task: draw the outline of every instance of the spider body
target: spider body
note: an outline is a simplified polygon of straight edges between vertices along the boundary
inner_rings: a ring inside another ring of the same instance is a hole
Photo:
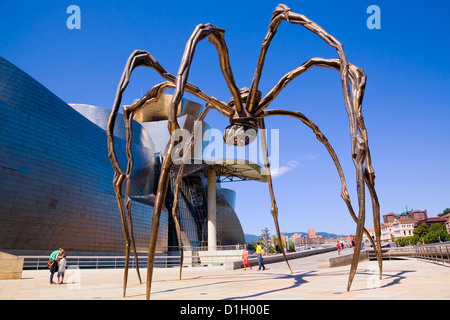
[[[224,142],[229,145],[234,146],[244,146],[249,144],[253,142],[256,138],[258,130],[258,126],[257,117],[253,114],[248,111],[247,107],[247,102],[248,96],[250,89],[245,87],[240,90],[240,99],[243,109],[240,113],[236,112],[233,115],[230,119],[230,125],[224,129]],[[227,104],[230,108],[234,108],[235,104],[233,96]],[[258,103],[262,93],[258,90],[259,99],[255,102]]]
[[[167,72],[152,55],[142,50],[136,50],[130,55],[119,83],[107,127],[109,157],[114,170],[113,184],[120,213],[126,243],[125,250],[126,259],[124,276],[123,293],[125,297],[128,272],[128,261],[131,248],[133,248],[136,261],[137,257],[133,236],[130,192],[131,174],[133,167],[133,157],[131,152],[132,122],[135,112],[158,100],[159,96],[167,89],[175,89],[169,108],[168,121],[168,129],[172,136],[179,127],[176,119],[179,104],[184,93],[187,92],[205,101],[207,106],[199,115],[188,143],[192,149],[199,125],[210,110],[214,109],[229,119],[230,125],[224,130],[223,139],[228,145],[245,146],[255,140],[258,130],[265,129],[265,118],[272,116],[287,116],[296,118],[311,129],[321,143],[325,146],[333,160],[341,181],[341,196],[347,205],[350,214],[357,225],[356,234],[356,243],[347,288],[350,289],[358,264],[363,233],[369,238],[376,253],[381,276],[382,272],[379,205],[374,186],[375,175],[371,163],[367,134],[361,110],[366,81],[366,76],[362,69],[348,63],[342,44],[318,25],[301,14],[294,13],[286,5],[280,4],[275,9],[270,20],[269,29],[262,45],[255,72],[250,88],[237,88],[233,77],[223,30],[209,23],[198,25],[187,42],[178,72],[176,76]],[[339,71],[345,106],[348,115],[351,140],[351,156],[355,166],[359,213],[354,211],[347,191],[345,177],[337,156],[327,139],[315,124],[302,113],[286,110],[265,110],[288,83],[313,67],[324,67]],[[338,59],[312,58],[288,73],[263,97],[258,88],[266,53],[279,25],[283,20],[301,26],[314,33],[337,51]],[[127,145],[126,149],[128,161],[126,173],[119,167],[115,153],[113,133],[115,121],[124,91],[128,85],[132,70],[142,65],[155,70],[166,81],[156,85],[138,101],[130,106],[125,106],[123,111],[127,133]],[[187,81],[196,45],[207,37],[217,50],[222,73],[232,96],[228,103],[221,102]],[[170,173],[173,165],[172,152],[179,142],[171,138],[164,154],[153,213],[151,236],[147,265],[146,298],[150,298],[155,252],[160,216],[167,190]],[[273,217],[278,238],[281,238],[278,220],[278,210],[273,189],[265,135],[261,134],[262,151],[271,201],[271,213]],[[182,161],[176,177],[172,215],[174,219],[180,248],[180,279],[182,267],[183,254],[178,217],[178,192],[186,162]],[[377,244],[364,227],[365,217],[365,189],[366,185],[370,192]],[[122,198],[122,186],[126,181],[125,203]],[[291,269],[285,254],[282,250],[286,263]],[[140,280],[139,268],[137,264],[137,272]],[[188,156],[188,151],[183,156]]]

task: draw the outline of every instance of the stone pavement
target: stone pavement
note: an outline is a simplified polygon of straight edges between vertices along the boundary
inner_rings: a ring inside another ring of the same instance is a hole
[[[350,266],[322,269],[318,269],[317,260],[338,255],[335,251],[326,254],[291,260],[292,275],[284,262],[268,264],[265,271],[249,270],[227,270],[223,267],[198,267],[184,268],[182,280],[178,280],[179,268],[155,268],[151,296],[152,300],[305,300],[403,300],[428,299],[437,300],[450,299],[450,267],[414,260],[384,260],[383,280],[379,280],[377,261],[366,261],[360,262],[351,290],[346,291]],[[21,280],[0,280],[0,300],[145,300],[145,284],[140,284],[134,268],[130,270],[126,297],[122,297],[122,287],[123,269],[70,269],[66,271],[66,283],[49,285],[49,270],[24,270]],[[141,269],[142,278],[145,279],[146,269]]]

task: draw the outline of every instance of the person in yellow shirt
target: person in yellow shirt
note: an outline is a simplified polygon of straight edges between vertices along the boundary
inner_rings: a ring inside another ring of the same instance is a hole
[[[259,242],[256,242],[256,250],[255,254],[256,254],[258,258],[259,266],[258,271],[262,270],[261,269],[265,270],[265,267],[263,261],[263,255],[265,254]]]

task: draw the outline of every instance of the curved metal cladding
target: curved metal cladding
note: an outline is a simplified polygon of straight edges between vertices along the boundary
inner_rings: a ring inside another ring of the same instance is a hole
[[[132,176],[131,194],[135,196],[144,196],[152,193],[154,186],[155,145],[151,138],[141,124],[133,121],[133,140],[132,150],[134,161]],[[70,106],[99,127],[106,131],[107,124],[111,110],[91,105],[81,104],[70,104]],[[115,121],[114,133],[115,139],[120,139],[126,142],[126,131],[123,117],[118,116]],[[120,145],[120,150],[115,150],[118,155],[121,167],[124,172],[126,171],[126,163],[125,150]]]
[[[217,183],[216,200],[217,201],[216,208],[217,237],[219,245],[232,245],[240,243],[241,244],[245,243],[245,238],[241,224],[236,214],[234,207],[236,197],[236,193],[234,190],[221,188]]]
[[[0,56],[0,244],[0,250],[35,252],[48,251],[61,247],[72,252],[82,252],[91,251],[120,253],[124,251],[125,244],[120,217],[112,185],[113,170],[107,155],[106,131],[80,114],[28,75]],[[147,252],[150,238],[152,207],[135,201],[132,208],[134,230],[138,251]],[[136,125],[137,137],[134,144],[137,173],[145,180],[151,164],[147,142]],[[168,215],[162,212],[158,248],[159,253],[167,251]],[[121,137],[117,137],[117,155],[124,168],[126,164],[125,143]],[[95,116],[105,121],[108,112],[93,108]],[[137,195],[144,195],[147,191],[137,181],[134,187]]]

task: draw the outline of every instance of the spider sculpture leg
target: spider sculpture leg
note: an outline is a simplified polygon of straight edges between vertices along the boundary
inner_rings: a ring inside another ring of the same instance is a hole
[[[347,189],[346,184],[345,177],[341,166],[337,156],[334,150],[328,140],[325,136],[315,124],[304,115],[299,112],[290,111],[286,110],[265,110],[261,115],[261,117],[274,116],[289,116],[300,120],[309,127],[311,128],[316,135],[317,139],[325,146],[333,160],[339,175],[341,182],[341,196],[345,203],[346,203],[351,216],[356,223],[358,223],[358,219],[355,214],[353,209]],[[368,231],[364,227],[364,232],[369,239],[373,247],[376,248],[376,246],[373,240]]]
[[[325,137],[313,123],[303,115],[301,113],[284,110],[268,110],[264,112],[263,116],[276,115],[287,115],[299,119],[310,127],[316,133],[317,139],[323,143],[326,147],[334,161],[340,177],[342,186],[341,189],[341,195],[345,202],[353,219],[357,224],[357,234],[356,239],[357,243],[353,256],[348,285],[346,290],[350,290],[351,285],[354,277],[359,260],[359,253],[356,248],[358,248],[358,239],[361,246],[362,236],[364,231],[375,248],[375,245],[364,225],[364,215],[361,215],[361,208],[359,217],[357,218],[353,211],[345,184],[345,180],[341,166],[335,153]],[[354,160],[355,165],[357,168],[358,196],[360,209],[364,202],[364,192],[361,195],[360,188],[364,186],[364,182],[361,178],[363,165],[362,166],[363,160],[362,159],[365,155],[363,149],[358,155],[356,161]]]
[[[281,245],[281,234],[279,226],[278,215],[278,209],[275,198],[273,189],[271,172],[270,169],[270,165],[269,161],[267,143],[265,133],[265,124],[263,118],[258,118],[258,127],[262,130],[260,134],[262,150],[266,172],[267,183],[268,183],[271,200],[271,213],[274,220],[275,226],[281,249],[284,258],[292,275],[292,270],[289,263],[284,250]]]
[[[156,102],[157,100],[164,91],[170,88],[175,88],[174,84],[170,82],[165,82],[155,86],[138,101],[130,106],[124,106],[124,116],[127,121],[132,121],[132,118],[136,112],[142,108],[145,108],[149,103]],[[212,108],[214,108],[220,112],[230,112],[227,108],[221,109],[224,107],[214,98],[209,96],[191,84],[187,83],[186,91],[191,93],[207,101],[207,106],[195,123],[194,130],[194,136],[199,124],[203,120],[207,113]],[[177,181],[175,184],[175,195],[174,206],[172,211],[172,215],[175,223],[177,238],[180,248],[180,255],[181,259],[180,264],[180,278],[181,280],[183,261],[183,253],[181,237],[181,229],[178,216],[178,194],[179,186],[184,170],[185,159],[190,154],[186,152],[183,156],[182,166],[180,168],[181,175],[180,173],[177,177]],[[131,174],[133,160],[130,148],[131,144],[131,140],[127,139],[127,147],[128,165],[127,169]],[[127,137],[132,136],[132,129],[131,125],[127,125]],[[124,198],[129,199],[129,190]],[[215,101],[215,105],[210,104]],[[216,107],[218,103],[220,107]]]
[[[172,137],[179,128],[176,117],[177,115],[177,109],[187,85],[187,79],[195,50],[196,44],[208,36],[209,40],[216,48],[219,54],[219,60],[221,69],[231,93],[235,99],[240,101],[240,94],[235,84],[228,57],[228,51],[223,36],[224,31],[210,24],[197,26],[187,43],[183,56],[175,81],[175,91],[169,107],[169,118],[168,128]],[[159,220],[164,199],[166,195],[169,175],[173,162],[171,154],[176,144],[175,140],[171,138],[168,148],[165,153],[157,192],[152,221],[152,231],[148,257],[147,266],[147,279],[146,298],[150,299],[151,285],[152,279],[157,236],[159,225]],[[240,103],[236,103],[236,110],[238,110]]]
[[[169,146],[164,157],[158,186],[157,191],[155,204],[153,210],[152,221],[151,236],[147,262],[147,272],[146,295],[147,301],[150,297],[151,285],[157,241],[159,228],[160,218],[162,209],[167,191],[168,184],[170,171],[173,163],[171,156],[172,151],[175,145],[175,141],[171,139]]]
[[[239,97],[239,91],[234,82],[228,57],[228,53],[223,36],[223,30],[217,28],[209,24],[196,26],[197,27],[188,41],[186,47],[179,70],[175,79],[175,91],[169,107],[169,119],[168,128],[172,138],[179,126],[176,119],[178,106],[180,102],[185,89],[190,89],[187,83],[187,79],[195,50],[196,44],[208,36],[210,41],[216,48],[219,54],[220,65],[226,81],[233,96]],[[147,279],[146,298],[150,299],[151,284],[153,272],[154,260],[160,216],[167,189],[169,174],[173,164],[172,156],[172,152],[176,144],[175,140],[171,138],[169,145],[164,157],[155,203],[152,220],[152,230],[147,265]],[[221,111],[226,113],[226,108]]]
[[[137,67],[141,66],[145,66],[155,70],[167,81],[163,87],[175,87],[175,77],[162,68],[162,66],[146,51],[137,50],[132,53],[128,59],[116,92],[116,96],[114,102],[107,126],[108,153],[114,172],[113,184],[120,213],[126,244],[126,260],[128,261],[130,246],[134,246],[133,239],[130,235],[129,225],[128,225],[122,198],[122,189],[123,183],[126,177],[119,166],[115,152],[114,143],[114,134],[113,136],[115,121],[120,105],[123,93],[128,85],[132,71]],[[192,84],[185,82],[185,91],[195,95],[218,108],[218,111],[228,117],[232,115],[234,110],[216,99],[208,95]],[[154,98],[156,91],[166,89],[154,88],[148,94],[135,105],[136,108],[144,105],[145,101]],[[124,273],[123,293],[125,297],[126,292],[128,272],[128,265],[126,263]],[[172,107],[172,110],[176,116],[176,111]]]
[[[179,168],[175,182],[174,189],[174,197],[172,209],[172,216],[175,222],[175,226],[176,230],[177,238],[180,250],[180,266],[179,279],[181,280],[182,276],[182,272],[184,259],[184,255],[181,236],[181,227],[178,216],[179,202],[179,188],[184,174],[186,161],[190,154],[190,151],[182,154],[183,156]],[[190,145],[194,143],[192,143],[193,136],[195,136],[196,126],[197,123],[195,123],[193,133],[190,139],[187,143],[187,147],[183,148],[184,151],[190,150]],[[183,140],[183,144],[185,143]]]
[[[180,249],[180,263],[179,278],[181,281],[184,259],[184,254],[182,241],[181,236],[181,226],[179,221],[178,212],[178,198],[179,184],[182,181],[178,182],[178,185],[176,185],[174,193],[174,206],[172,209],[172,216],[174,220],[178,244]],[[176,207],[175,208],[175,203],[177,203]]]
[[[131,241],[130,239],[128,226],[125,211],[123,206],[122,195],[122,188],[124,176],[119,173],[115,172],[114,174],[113,183],[114,189],[120,212],[121,220],[126,244],[125,251],[125,258],[126,256],[125,263],[124,275],[123,288],[123,295],[125,298],[127,285],[128,273],[129,257]]]
[[[127,172],[130,173],[126,175],[129,180],[130,178],[133,165],[133,158],[131,152],[131,143],[132,129],[131,122],[132,124],[132,119],[135,113],[142,108],[148,105],[148,103],[156,102],[162,92],[170,88],[174,88],[175,87],[172,83],[168,82],[164,82],[152,88],[146,95],[133,105],[129,106],[124,106],[124,116],[126,120],[127,138],[127,151],[128,161]],[[181,276],[183,261],[183,253],[181,239],[180,235],[181,233],[180,225],[177,212],[178,207],[171,211],[175,222],[177,236],[180,247],[181,262],[180,267],[180,280]],[[129,189],[127,189],[125,199],[129,199]],[[178,188],[176,188],[175,194],[177,199],[178,193]],[[190,91],[189,89],[186,91]]]
[[[191,65],[197,43],[207,37],[210,42],[215,46],[219,56],[220,67],[229,89],[235,101],[235,107],[239,114],[243,109],[242,103],[240,97],[240,92],[235,83],[229,60],[228,50],[224,38],[224,30],[208,23],[204,25],[202,24],[198,25],[188,41],[183,55],[181,64],[175,81],[176,87],[174,94],[174,101],[180,101],[184,91],[188,88],[186,84],[189,73],[190,65]],[[222,106],[220,109],[224,109]]]
[[[221,113],[228,117],[234,115],[234,110],[216,99],[206,94],[196,87],[186,81],[196,44],[209,35],[209,39],[218,50],[221,68],[231,92],[237,102],[236,109],[240,106],[239,91],[235,85],[228,58],[228,53],[224,39],[222,30],[209,24],[205,26],[201,25],[197,27],[187,44],[185,52],[178,74],[176,78],[165,70],[161,66],[148,52],[137,50],[130,55],[118,86],[114,103],[107,126],[108,148],[108,154],[115,172],[113,182],[120,212],[126,241],[126,256],[128,257],[131,240],[129,227],[125,218],[125,212],[122,199],[122,186],[126,176],[121,170],[115,154],[113,132],[115,119],[117,115],[123,93],[129,82],[132,70],[139,66],[145,66],[154,69],[176,89],[169,111],[169,131],[171,135],[179,127],[176,120],[177,108],[184,91],[191,93],[211,104]],[[158,188],[152,221],[152,231],[147,264],[147,300],[150,296],[151,284],[156,246],[157,235],[159,227],[159,220],[168,182],[168,175],[172,166],[171,153],[175,143],[172,138],[164,158],[160,180]],[[126,292],[128,265],[126,265],[124,275],[124,297]],[[139,106],[143,105],[145,101],[141,99]],[[145,98],[149,99],[153,98],[152,94]]]
[[[364,140],[358,133],[358,114],[356,109],[354,108],[349,86],[349,66],[342,44],[329,34],[321,27],[306,17],[302,15],[292,12],[290,8],[285,5],[280,4],[273,13],[269,26],[269,30],[263,43],[254,77],[247,102],[249,108],[249,112],[257,115],[261,110],[261,103],[256,104],[256,94],[266,54],[271,41],[275,34],[280,23],[285,20],[291,23],[301,25],[314,33],[324,40],[327,44],[336,49],[339,57],[341,81],[345,105],[349,118],[352,152],[352,156],[356,171],[359,212],[356,235],[356,246],[349,278],[348,290],[349,290],[355,273],[359,258],[365,217],[365,175],[364,164],[367,154],[366,150],[367,146]],[[381,253],[376,256],[378,258]]]
[[[174,217],[176,230],[177,232],[177,237],[180,248],[180,272],[179,277],[181,281],[182,274],[184,255],[182,246],[181,233],[181,228],[178,217],[179,199],[179,189],[182,179],[184,175],[186,163],[189,161],[188,159],[191,155],[195,145],[195,138],[198,137],[199,130],[201,127],[202,122],[209,111],[213,107],[208,103],[206,107],[195,121],[193,130],[188,141],[183,149],[185,151],[182,158],[177,175],[174,186],[174,197],[172,209],[172,216]]]
[[[127,211],[129,233],[130,241],[135,244],[131,212],[132,202],[130,198],[131,184],[131,178],[134,162],[131,148],[132,144],[133,131],[132,126],[134,114],[143,107],[145,103],[156,102],[162,93],[166,90],[175,87],[169,82],[164,82],[152,88],[144,97],[134,104],[130,106],[124,106],[123,109],[124,119],[126,131],[126,143],[127,167],[126,174],[125,204]],[[136,267],[140,284],[142,282],[139,270],[139,264],[138,262],[136,246],[133,245],[135,260],[136,258]],[[126,253],[126,260],[125,265],[128,266],[129,262],[129,249]]]
[[[114,172],[113,184],[120,213],[126,244],[125,252],[126,256],[126,260],[124,272],[123,294],[125,297],[127,284],[128,274],[130,246],[135,248],[134,237],[131,236],[130,230],[131,219],[129,218],[127,223],[125,210],[122,198],[122,187],[126,176],[122,171],[116,157],[114,145],[114,129],[115,121],[120,105],[123,93],[129,82],[132,70],[137,67],[143,65],[154,69],[164,77],[170,79],[170,74],[168,74],[151,55],[143,51],[137,50],[132,53],[128,59],[118,86],[113,106],[107,125],[108,155],[110,159]],[[135,257],[136,261],[136,265],[138,265],[138,258],[136,253]],[[138,276],[140,280],[140,277],[139,269],[137,267]]]
[[[290,8],[283,4],[279,4],[275,9],[270,20],[268,32],[263,42],[253,80],[251,86],[249,96],[247,103],[249,107],[249,111],[257,115],[260,110],[262,105],[256,103],[257,97],[258,86],[261,76],[266,54],[271,42],[277,31],[278,26],[284,21],[287,21],[293,24],[302,26],[317,35],[330,46],[336,49],[338,54],[341,65],[341,80],[344,93],[345,105],[349,113],[351,103],[349,95],[348,80],[348,62],[342,45],[339,41],[329,34],[320,26],[303,15],[297,13],[293,13]]]
[[[353,98],[350,111],[349,119],[355,119],[357,131],[351,130],[352,140],[352,150],[355,150],[356,141],[359,141],[359,148],[365,149],[365,157],[357,159],[365,165],[365,171],[363,175],[359,172],[357,179],[365,181],[371,194],[375,229],[376,233],[377,244],[373,246],[377,257],[381,279],[382,275],[382,263],[381,240],[379,205],[374,186],[374,180],[375,176],[371,163],[370,153],[368,147],[367,131],[365,127],[361,111],[362,101],[366,81],[366,77],[363,70],[353,65],[349,64],[349,79],[352,86]],[[261,113],[275,98],[284,87],[291,81],[314,66],[317,66],[340,70],[341,65],[341,61],[337,59],[312,58],[303,64],[282,77],[272,90],[262,99],[257,109],[257,113]],[[359,221],[354,214],[349,203],[346,199],[349,194],[345,191],[343,198],[347,204],[354,220],[358,225]],[[355,152],[352,159],[356,159]],[[360,192],[357,197],[361,197]],[[354,256],[356,258],[359,253]],[[359,136],[358,132],[362,133]],[[354,266],[356,269],[357,263]],[[369,235],[368,238],[372,240]]]
[[[126,132],[126,152],[128,161],[126,173],[126,178],[125,201],[125,205],[127,212],[129,232],[130,241],[131,241],[136,264],[136,269],[139,281],[142,284],[141,276],[140,275],[138,258],[137,251],[135,244],[134,234],[133,229],[132,216],[131,212],[132,202],[130,198],[131,182],[131,175],[134,163],[131,149],[133,132],[132,129],[132,120],[133,122],[132,113],[131,115],[124,111],[124,117]],[[126,254],[126,258],[125,265],[129,265],[129,250]]]

